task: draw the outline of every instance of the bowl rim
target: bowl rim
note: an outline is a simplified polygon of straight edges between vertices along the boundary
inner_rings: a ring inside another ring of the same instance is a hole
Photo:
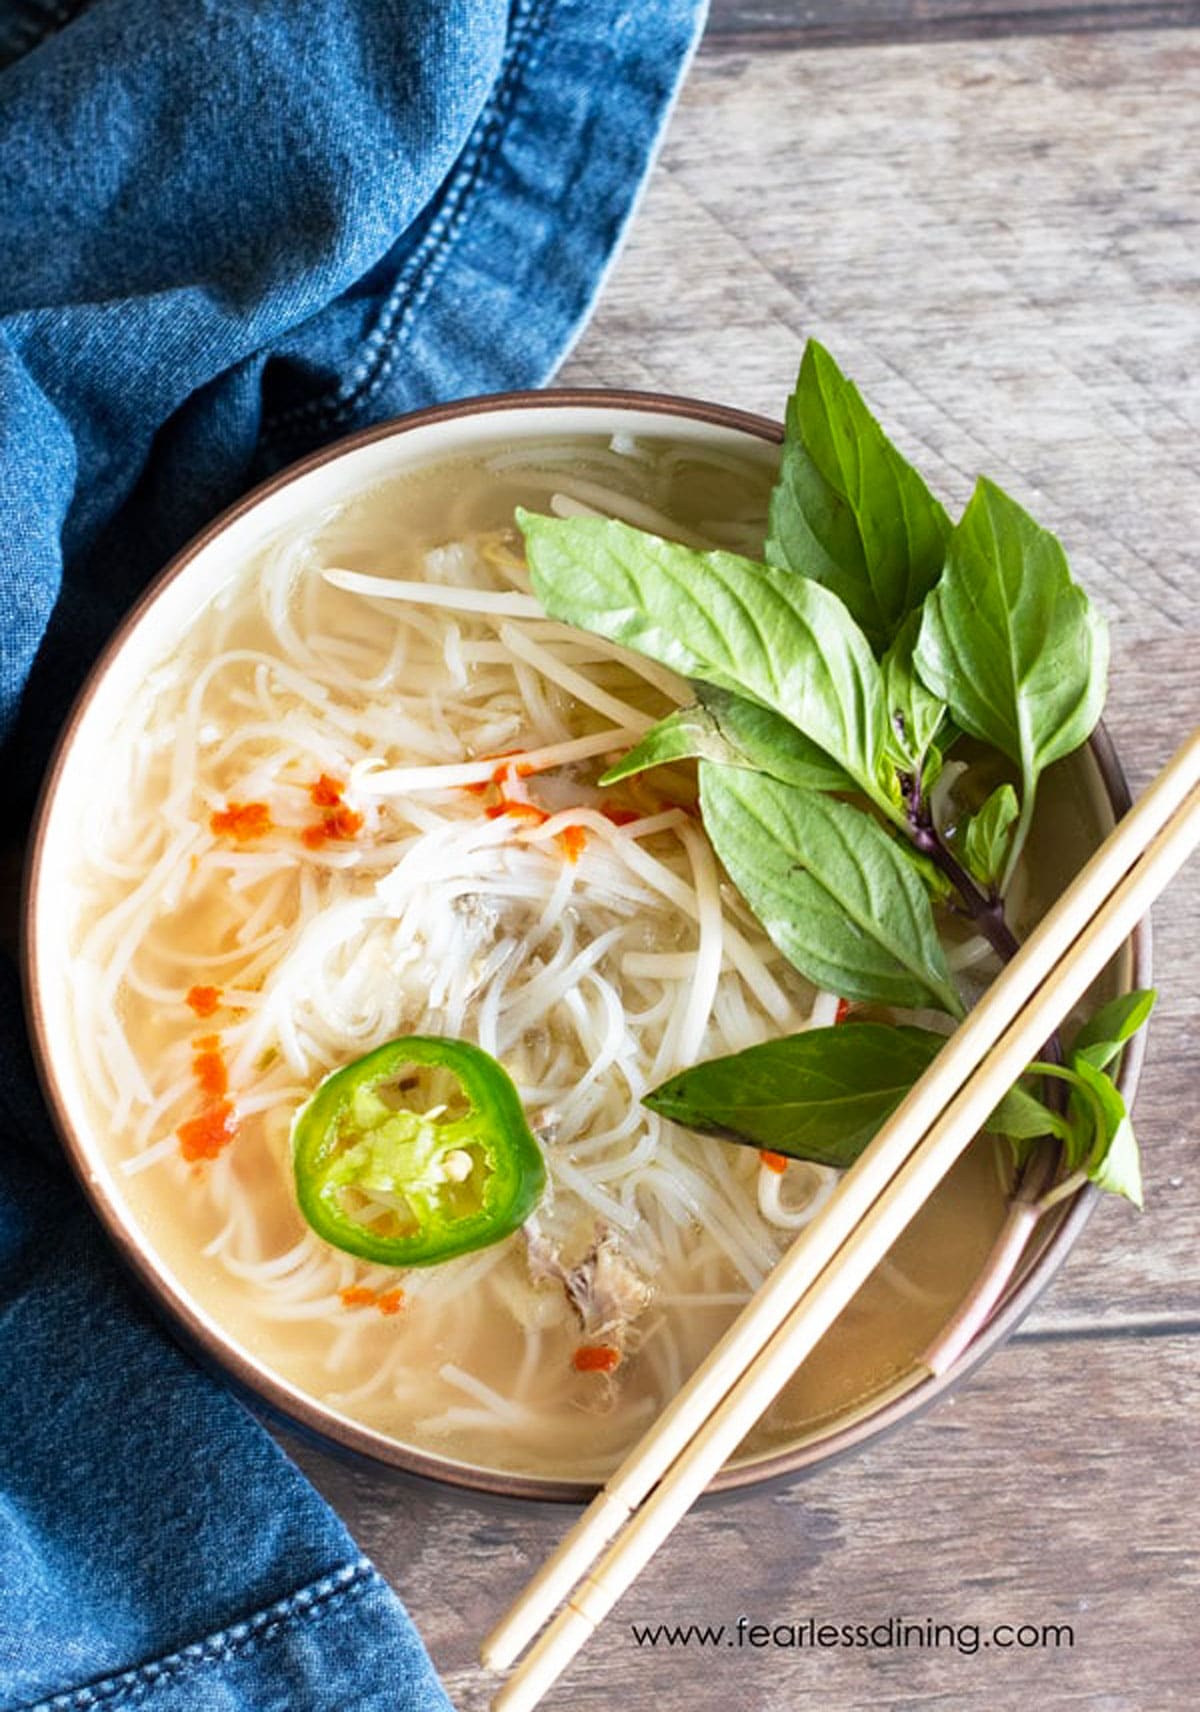
[[[58,734],[37,800],[26,854],[21,905],[20,967],[26,1015],[37,1071],[50,1114],[77,1180],[110,1241],[177,1339],[211,1371],[270,1415],[329,1448],[360,1455],[371,1462],[476,1493],[549,1502],[586,1502],[598,1489],[598,1483],[520,1474],[440,1457],[335,1414],[238,1346],[199,1314],[119,1202],[89,1171],[89,1141],[73,1124],[61,1091],[39,993],[38,920],[42,857],[53,809],[74,736],[130,634],[166,589],[222,533],[260,503],[318,469],[358,449],[435,424],[514,411],[592,408],[626,410],[739,431],[772,445],[783,442],[783,426],[769,417],[706,400],[654,391],[596,388],[552,388],[481,395],[404,413],[332,442],[275,472],[217,515],[173,555],[123,616],[91,668]],[[844,1425],[719,1472],[707,1493],[729,1492],[807,1473],[891,1431],[947,1394],[1009,1337],[1060,1268],[1098,1202],[1099,1191],[1090,1185],[1050,1215],[1023,1258],[1019,1272],[969,1346],[945,1372],[917,1382]],[[1088,741],[1104,788],[1117,819],[1132,806],[1128,786],[1113,744],[1101,723]],[[1132,1105],[1146,1050],[1145,1029],[1126,1046],[1117,1080],[1127,1104]],[[1146,917],[1129,938],[1132,986],[1150,985],[1151,930]]]

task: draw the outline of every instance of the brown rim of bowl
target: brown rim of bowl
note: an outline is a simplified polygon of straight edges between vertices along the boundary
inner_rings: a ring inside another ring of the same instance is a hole
[[[121,621],[87,677],[57,740],[37,804],[23,882],[21,967],[27,1017],[43,1091],[78,1181],[124,1261],[192,1352],[278,1416],[322,1442],[398,1469],[475,1492],[554,1502],[584,1502],[598,1490],[594,1483],[532,1477],[439,1458],[333,1415],[209,1328],[108,1192],[89,1176],[87,1143],[70,1122],[59,1087],[38,993],[37,907],[41,856],[49,817],[74,733],[129,633],[166,586],[222,531],[268,496],[347,452],[430,424],[513,410],[597,406],[698,421],[747,433],[770,444],[782,442],[783,427],[769,418],[700,400],[626,390],[552,389],[489,395],[432,407],[386,421],[322,448],[270,477],[219,515],[172,558]],[[849,1424],[801,1444],[722,1471],[707,1491],[729,1492],[803,1472],[858,1447],[927,1407],[950,1390],[1011,1333],[1055,1274],[1089,1218],[1099,1192],[1090,1187],[1045,1220],[1013,1281],[979,1334],[953,1367]],[[1111,741],[1101,725],[1089,741],[1107,796],[1118,819],[1130,807],[1128,787]],[[1150,931],[1148,918],[1131,935],[1131,981],[1137,987],[1150,985]],[[1132,1104],[1145,1052],[1144,1030],[1126,1047],[1118,1081],[1127,1103]]]

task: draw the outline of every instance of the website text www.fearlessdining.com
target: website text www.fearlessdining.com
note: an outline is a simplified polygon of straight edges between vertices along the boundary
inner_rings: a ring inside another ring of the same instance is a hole
[[[916,1621],[893,1616],[870,1623],[832,1623],[813,1618],[783,1622],[762,1622],[741,1614],[732,1625],[629,1624],[635,1645],[640,1648],[740,1648],[820,1651],[833,1649],[924,1650],[951,1650],[967,1656],[988,1649],[1011,1650],[1051,1650],[1072,1648],[1076,1642],[1073,1626],[1061,1623],[1003,1622],[992,1624]]]

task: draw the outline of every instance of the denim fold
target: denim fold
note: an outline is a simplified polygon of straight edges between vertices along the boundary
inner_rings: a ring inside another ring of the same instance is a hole
[[[97,652],[151,575],[221,508],[301,453],[394,414],[460,396],[543,384],[578,333],[624,232],[703,20],[699,0],[171,0],[0,0],[0,753],[11,834],[27,815],[57,731]],[[66,1167],[37,1087],[11,955],[0,968],[0,1712],[436,1712],[449,1704],[406,1612],[328,1507],[247,1408],[177,1346],[125,1274]]]

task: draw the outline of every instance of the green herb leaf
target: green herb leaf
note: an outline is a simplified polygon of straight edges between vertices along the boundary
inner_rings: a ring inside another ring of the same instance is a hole
[[[840,792],[854,791],[854,781],[823,750],[792,723],[770,709],[714,686],[699,684],[698,699],[732,748],[744,758],[743,763],[790,784],[816,790]]]
[[[944,756],[948,756],[964,734],[961,729],[948,715],[943,724],[940,736],[939,745]]]
[[[685,1126],[798,1159],[843,1168],[852,1165],[945,1044],[945,1036],[924,1028],[850,1022],[777,1039],[689,1068],[656,1088],[644,1101],[652,1110]],[[985,1127],[993,1133],[1032,1141],[1048,1134],[1067,1135],[1068,1122],[1019,1085],[998,1106]]]
[[[680,760],[707,757],[735,765],[749,764],[723,737],[716,723],[701,705],[696,703],[680,708],[651,727],[642,739],[601,775],[599,785],[609,786],[657,766]]]
[[[853,1163],[944,1044],[944,1037],[923,1029],[850,1022],[773,1040],[687,1069],[652,1091],[643,1102],[659,1114],[687,1126],[800,1159],[843,1168]]]
[[[1088,1177],[1102,1188],[1122,1195],[1140,1209],[1143,1204],[1143,1189],[1139,1155],[1131,1123],[1120,1092],[1104,1073],[1086,1059],[1073,1054],[1071,1064],[1080,1091],[1086,1090],[1099,1117],[1093,1144],[1083,1165]]]
[[[854,783],[827,755],[780,715],[727,691],[701,685],[698,703],[678,710],[651,728],[644,738],[601,777],[600,784],[609,785],[654,766],[682,759],[703,758],[762,771],[786,782],[818,790],[854,791]]]
[[[1073,1053],[1067,1066],[1040,1063],[1030,1066],[1031,1071],[1066,1082],[1070,1089],[1068,1116],[1070,1131],[1065,1150],[1069,1169],[1081,1172],[1100,1187],[1124,1196],[1140,1209],[1142,1205],[1142,1182],[1138,1150],[1123,1097],[1108,1076],[1081,1054]]]
[[[1155,990],[1145,989],[1124,994],[1100,1007],[1082,1027],[1073,1044],[1072,1059],[1083,1058],[1098,1070],[1103,1070],[1118,1054],[1127,1041],[1142,1028],[1151,1013],[1157,997]]]
[[[1010,849],[1009,874],[1029,826],[1038,777],[1047,765],[1078,748],[1096,724],[1104,699],[1108,651],[1106,627],[1081,588],[1072,582],[1061,544],[1000,489],[983,478],[950,540],[943,576],[926,603],[914,664],[922,680],[947,702],[955,721],[968,733],[1000,749],[1020,766],[1022,777],[1021,817]]]
[[[705,826],[719,858],[774,942],[807,978],[848,998],[911,1007],[931,1004],[957,1017],[963,1015],[934,926],[930,903],[920,880],[895,843],[870,815],[843,802],[744,770],[702,760],[700,767],[701,805]]]
[[[933,781],[926,776],[928,759],[946,711],[946,703],[928,690],[915,672],[913,658],[921,623],[921,614],[918,610],[907,617],[881,662],[888,724],[888,751],[903,770],[913,773],[928,785]]]
[[[986,1128],[993,1133],[1002,1135],[1014,1141],[1035,1141],[1051,1134],[1064,1142],[1071,1142],[1074,1133],[1068,1120],[1045,1103],[1018,1082],[1004,1097],[990,1115]],[[1018,1159],[1023,1156],[1018,1149]]]
[[[1139,1151],[1131,1120],[1126,1115],[1111,1136],[1105,1154],[1089,1170],[1089,1178],[1102,1190],[1122,1195],[1141,1211],[1144,1205],[1144,1190]]]
[[[838,598],[818,584],[728,553],[702,553],[613,521],[588,518],[551,519],[517,511],[525,538],[535,594],[552,615],[628,646],[687,676],[747,698],[779,713],[830,757],[894,820],[900,816],[884,782],[885,713],[880,672],[866,640]]]
[[[806,346],[795,392],[789,402],[780,475],[771,499],[766,554],[771,563],[821,582],[839,595],[878,653],[888,646],[906,615],[919,607],[941,572],[950,525],[944,511],[912,466],[902,457],[827,351],[813,339]]]
[[[978,812],[966,822],[963,834],[963,850],[965,863],[970,873],[986,887],[997,885],[1003,872],[1013,827],[1018,817],[1019,809],[1016,791],[1006,782],[992,792]]]

